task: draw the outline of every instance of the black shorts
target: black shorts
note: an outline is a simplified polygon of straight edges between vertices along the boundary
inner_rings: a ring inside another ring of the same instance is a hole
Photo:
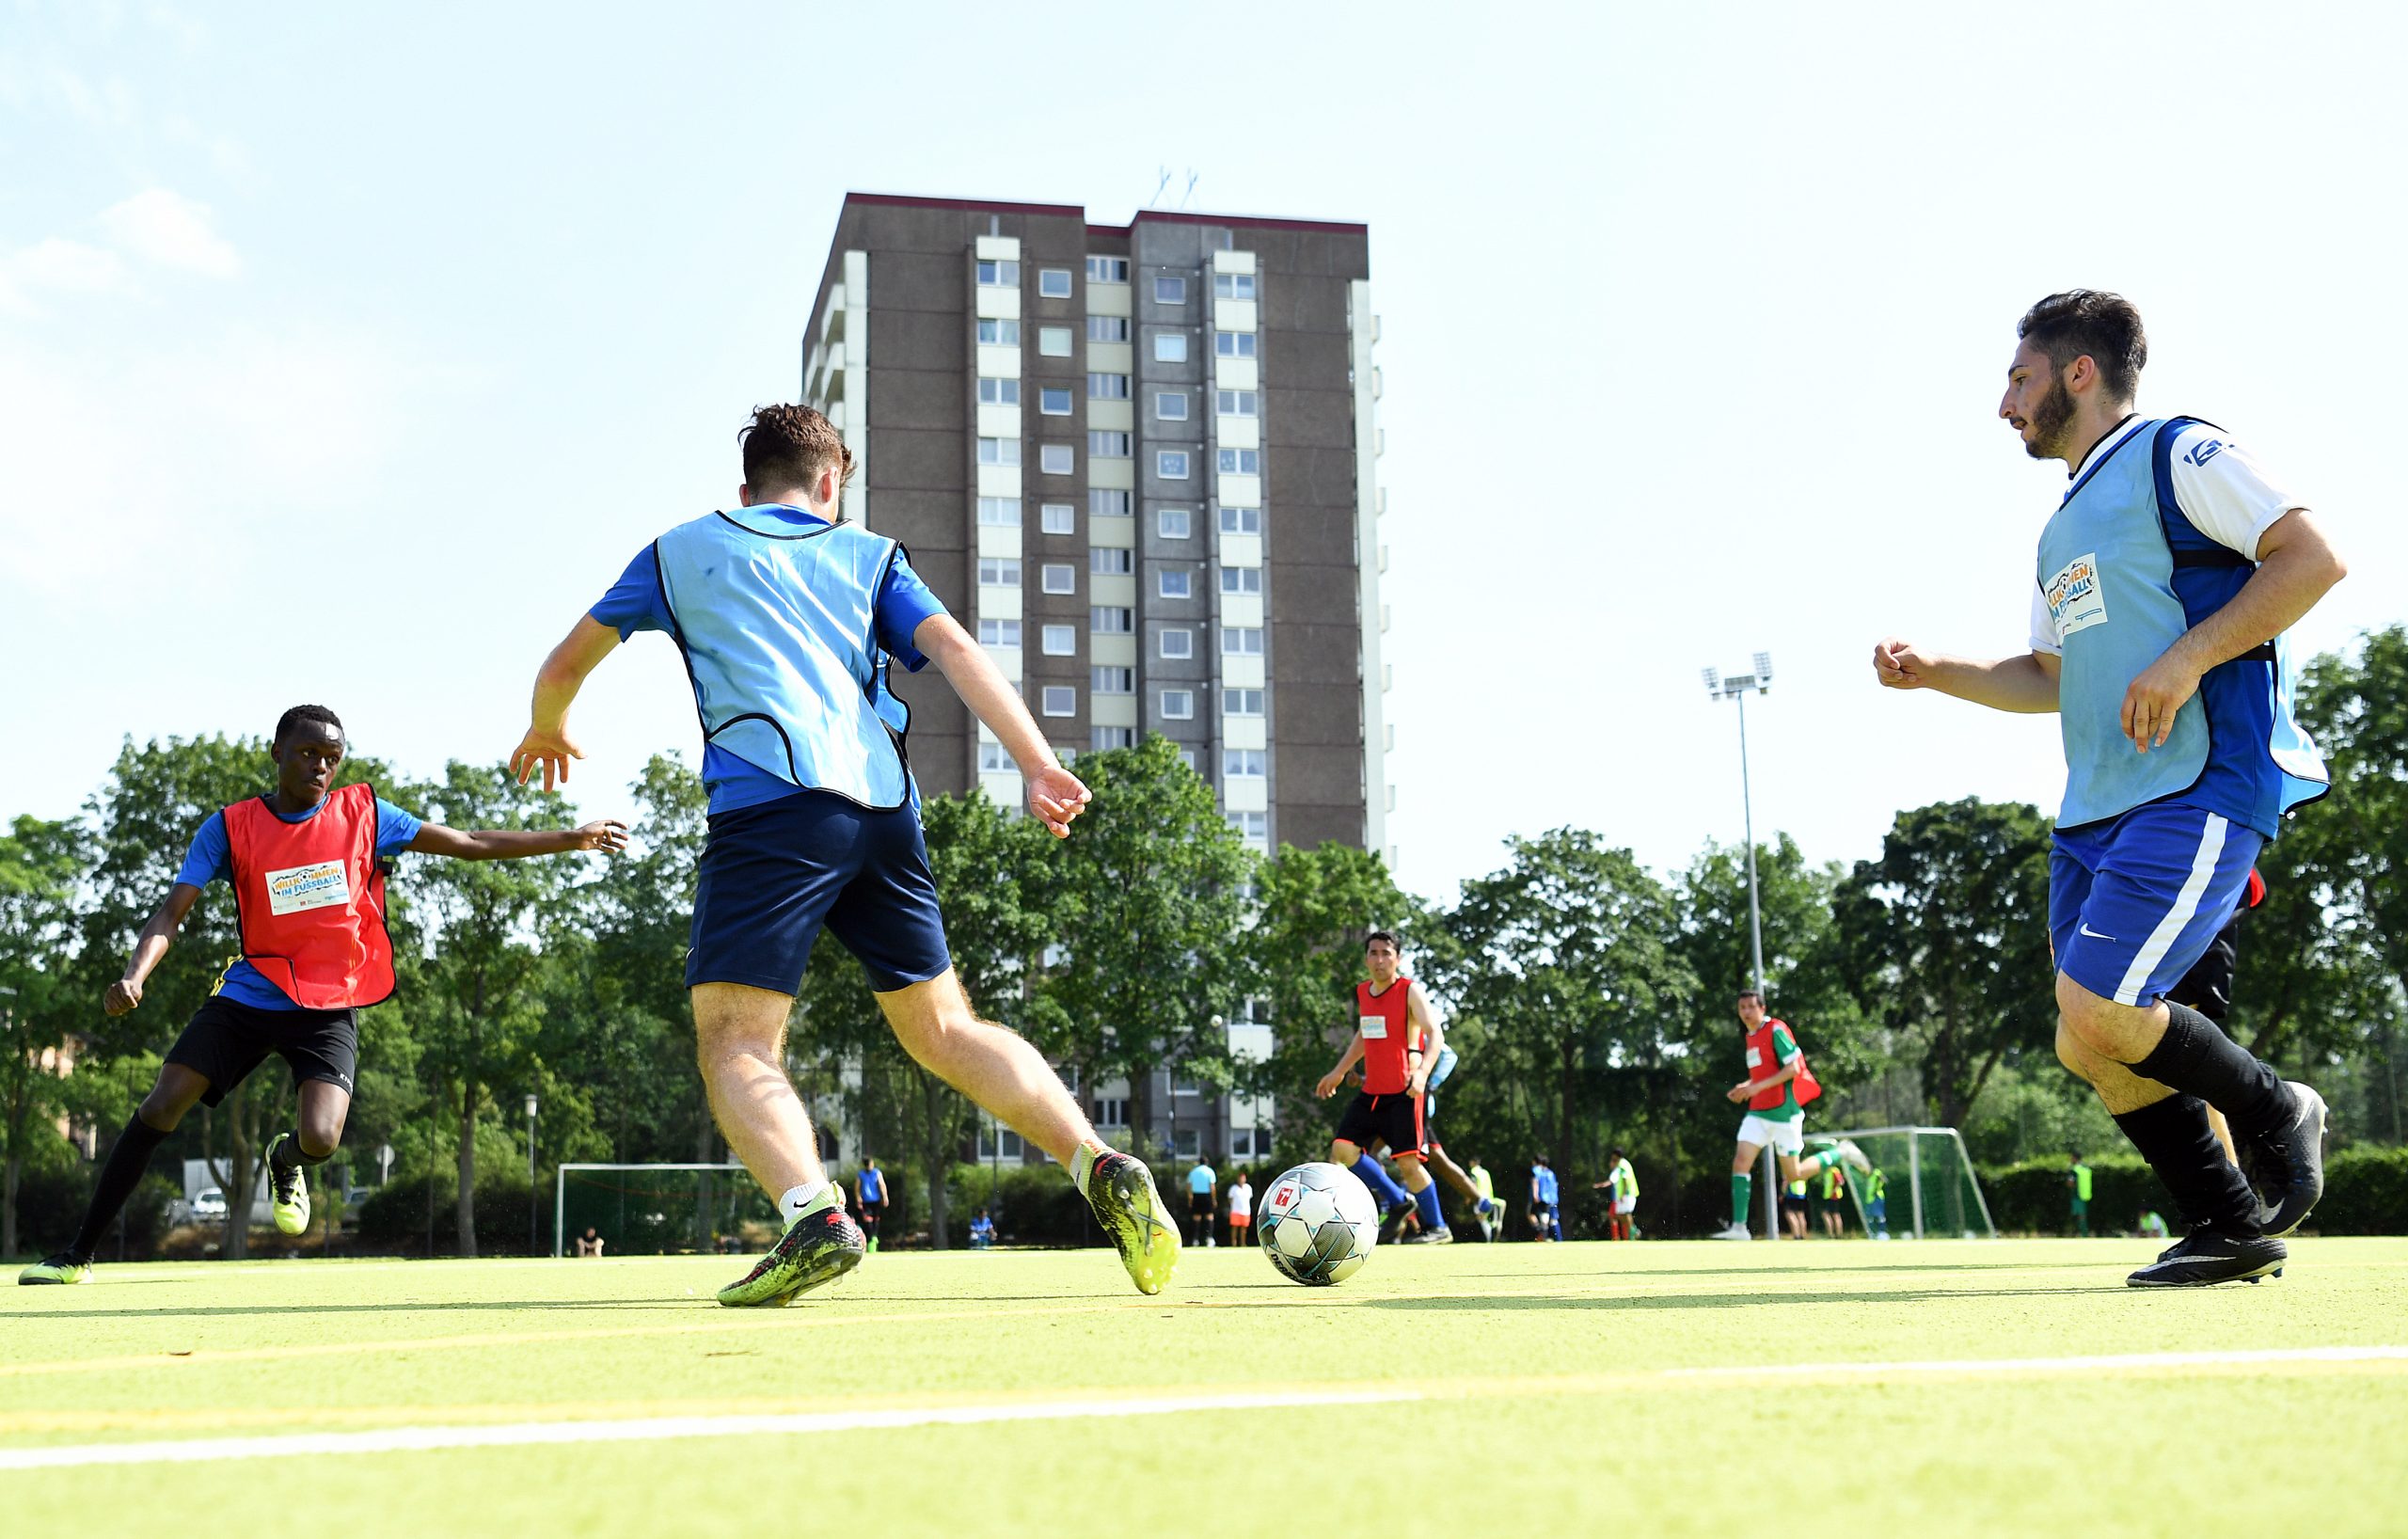
[[[1217,1211],[1215,1198],[1212,1193],[1192,1193],[1190,1204],[1191,1216],[1207,1219],[1214,1218]]]
[[[685,983],[736,983],[789,994],[798,992],[814,943],[824,927],[861,961],[875,992],[891,992],[941,976],[951,964],[917,809],[867,810],[830,791],[806,790],[765,803],[711,814],[698,874]]]
[[[882,1217],[887,1205],[883,1198],[860,1203],[860,1221],[863,1227],[875,1227]]]
[[[206,1105],[215,1106],[271,1054],[281,1056],[292,1069],[295,1085],[321,1080],[353,1092],[357,1063],[356,1012],[352,1009],[264,1009],[214,994],[197,1010],[166,1056],[166,1061],[192,1069],[210,1082],[201,1098]]]
[[[1378,1095],[1357,1091],[1340,1118],[1336,1137],[1366,1150],[1383,1143],[1393,1157],[1421,1158],[1425,1156],[1427,1136],[1420,1100],[1406,1093]]]

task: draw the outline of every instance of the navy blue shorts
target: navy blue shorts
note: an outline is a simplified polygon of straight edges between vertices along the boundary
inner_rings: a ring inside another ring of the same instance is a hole
[[[862,962],[874,991],[889,992],[937,977],[951,962],[916,808],[871,810],[828,791],[805,790],[790,797],[711,815],[700,867],[685,983],[733,983],[796,994],[815,942],[824,927]]]
[[[2264,841],[2256,832],[2199,807],[2178,802],[2150,802],[2109,819],[2055,833],[2051,863],[2050,922],[2057,968],[2096,995],[2146,1008],[2176,986],[2201,958],[2245,896],[2250,871]]]

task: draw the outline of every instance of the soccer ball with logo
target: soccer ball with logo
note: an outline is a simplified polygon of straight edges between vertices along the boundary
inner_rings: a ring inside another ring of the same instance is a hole
[[[1354,1173],[1335,1164],[1317,1162],[1291,1167],[1270,1184],[1261,1199],[1257,1226],[1259,1243],[1275,1268],[1291,1280],[1313,1287],[1340,1283],[1362,1267],[1377,1240],[1380,1215],[1370,1192]]]

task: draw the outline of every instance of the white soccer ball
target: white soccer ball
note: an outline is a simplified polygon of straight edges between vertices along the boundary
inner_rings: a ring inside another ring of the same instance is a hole
[[[1328,1286],[1343,1281],[1361,1268],[1377,1241],[1381,1214],[1370,1191],[1353,1172],[1332,1163],[1317,1162],[1291,1167],[1268,1185],[1259,1205],[1258,1240],[1275,1269],[1292,1281],[1311,1286]]]

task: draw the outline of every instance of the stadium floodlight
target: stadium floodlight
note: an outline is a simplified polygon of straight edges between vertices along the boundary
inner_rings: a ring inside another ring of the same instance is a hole
[[[1718,670],[1712,667],[1705,667],[1701,670],[1702,677],[1709,696],[1719,696],[1720,681]]]
[[[1753,654],[1752,660],[1757,680],[1759,693],[1767,692],[1772,674],[1771,658],[1767,652],[1759,651]]]

